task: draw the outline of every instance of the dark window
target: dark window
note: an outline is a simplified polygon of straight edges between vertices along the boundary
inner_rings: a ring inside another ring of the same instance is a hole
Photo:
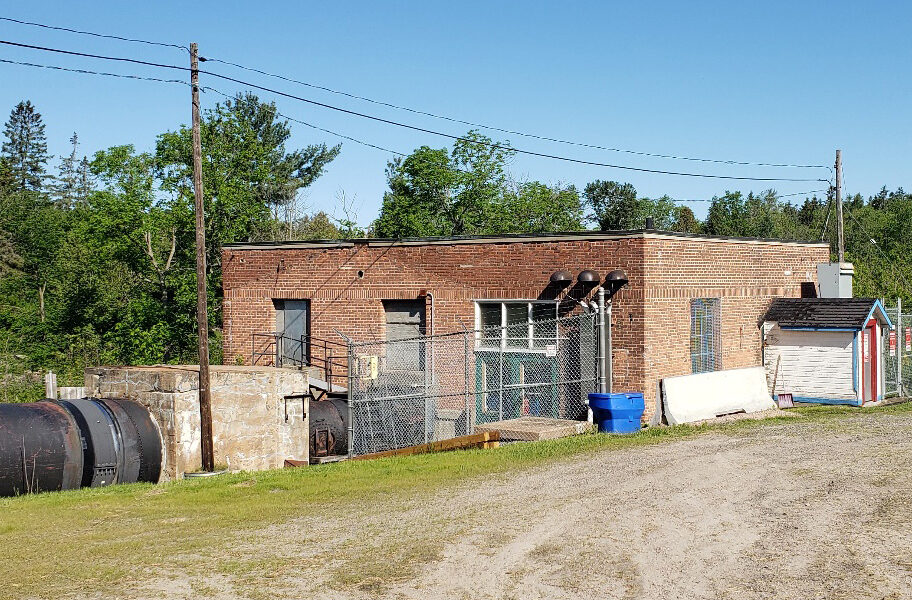
[[[691,299],[691,332],[690,339],[692,370],[693,373],[701,373],[715,371],[721,369],[721,300],[716,298]]]

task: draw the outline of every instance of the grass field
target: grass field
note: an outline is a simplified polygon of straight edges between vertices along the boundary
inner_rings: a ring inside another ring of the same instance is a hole
[[[203,480],[187,480],[154,486],[138,484],[39,495],[0,500],[0,598],[56,597],[100,593],[135,579],[136,573],[151,569],[201,575],[212,573],[212,559],[224,556],[224,547],[264,528],[279,525],[303,514],[390,501],[436,491],[475,477],[517,471],[582,453],[630,448],[690,437],[713,431],[733,434],[773,424],[826,421],[826,425],[837,427],[841,417],[859,413],[856,407],[804,407],[789,411],[790,416],[764,420],[742,420],[721,424],[651,428],[630,436],[588,435],[545,442],[507,445],[495,450],[474,450],[370,461],[344,462],[306,468],[231,474]],[[220,561],[219,569],[234,575],[261,568],[256,557]],[[864,409],[887,413],[912,413],[912,403]],[[403,565],[412,558],[409,552],[431,552],[418,544],[401,555]],[[394,568],[395,558],[375,559],[380,569]]]

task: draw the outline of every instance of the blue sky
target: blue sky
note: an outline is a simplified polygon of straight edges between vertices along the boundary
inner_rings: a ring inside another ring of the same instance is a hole
[[[605,2],[573,3],[495,2],[45,2],[19,3],[0,9],[2,16],[121,35],[185,44],[197,40],[202,53],[329,87],[475,122],[599,145],[657,153],[762,162],[832,165],[836,147],[843,150],[846,190],[870,195],[883,186],[912,188],[912,111],[908,110],[912,82],[911,3],[903,2]],[[0,113],[28,97],[44,115],[51,153],[64,154],[72,131],[78,132],[85,153],[125,142],[150,150],[157,134],[190,121],[189,94],[187,87],[63,73],[0,63]],[[757,190],[773,187],[783,194],[817,189],[827,184],[793,182],[772,184],[700,179],[639,173],[519,156],[509,166],[515,178],[582,185],[597,178],[631,182],[642,195],[707,199],[728,189]],[[340,191],[353,200],[362,224],[375,218],[386,186],[384,168],[391,155],[344,140],[342,154],[307,192],[309,206],[334,213]],[[763,177],[830,177],[830,172],[709,164],[649,158],[562,145],[487,132],[522,148],[601,162],[667,170]],[[450,145],[444,138],[396,128],[261,93],[291,117],[405,153],[423,144],[439,147]],[[104,40],[0,22],[0,39],[184,65],[188,55],[178,50]],[[388,109],[209,63],[206,68],[312,99],[455,134],[465,133],[464,126]],[[180,74],[0,46],[0,58],[172,78]],[[292,146],[338,139],[293,123]],[[203,79],[230,94],[242,87]],[[203,96],[206,106],[218,100],[212,93]],[[706,204],[689,204],[703,216]]]

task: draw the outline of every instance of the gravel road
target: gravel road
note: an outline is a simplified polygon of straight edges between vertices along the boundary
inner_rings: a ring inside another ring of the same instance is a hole
[[[295,558],[296,568],[266,580],[250,572],[246,581],[223,577],[210,581],[209,595],[231,597],[255,588],[266,597],[350,598],[443,599],[511,598],[522,599],[634,598],[661,599],[878,599],[912,598],[912,418],[883,414],[860,414],[855,417],[719,432],[648,447],[589,455],[534,471],[478,480],[457,489],[413,499],[385,500],[333,514],[307,518],[263,531],[234,550],[279,559]],[[158,591],[177,597],[194,595],[171,580]]]

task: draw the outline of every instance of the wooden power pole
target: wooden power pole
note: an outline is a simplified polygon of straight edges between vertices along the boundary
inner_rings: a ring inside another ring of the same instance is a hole
[[[842,189],[842,169],[841,150],[836,149],[835,172],[835,199],[837,210],[838,263],[845,263],[844,250],[844,227],[843,212]]]
[[[208,323],[207,302],[208,298],[204,206],[204,199],[203,195],[199,97],[198,47],[195,42],[190,44],[192,103],[192,151],[196,225],[197,309],[199,352],[199,399],[200,411],[202,470],[210,472],[214,471],[214,455],[212,429],[208,337]]]

